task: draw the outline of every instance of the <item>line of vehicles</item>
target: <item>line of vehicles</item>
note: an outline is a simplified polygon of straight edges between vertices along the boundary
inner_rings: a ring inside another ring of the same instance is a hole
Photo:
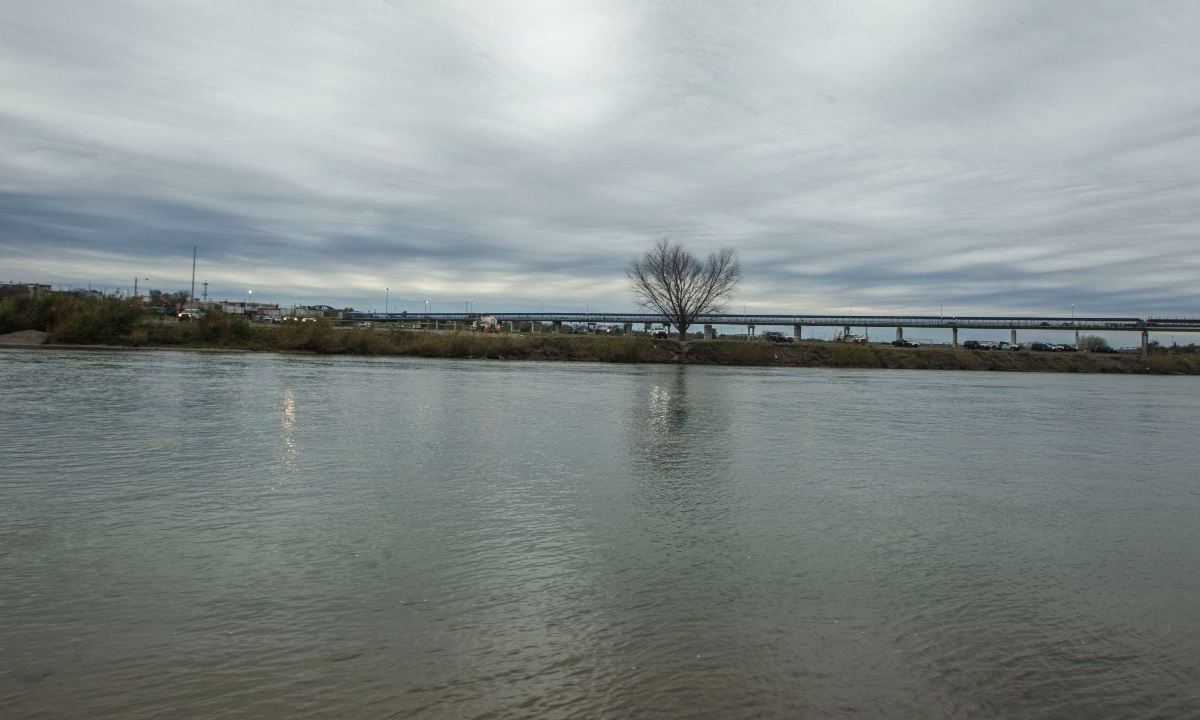
[[[1012,343],[1001,341],[982,341],[968,340],[963,343],[962,348],[970,350],[1003,350],[1020,351],[1026,349],[1037,352],[1076,352],[1080,349],[1070,344],[1059,343],[1037,342],[1026,345],[1018,343]],[[1094,353],[1111,354],[1121,352],[1107,345],[1098,345],[1090,348],[1086,351]]]

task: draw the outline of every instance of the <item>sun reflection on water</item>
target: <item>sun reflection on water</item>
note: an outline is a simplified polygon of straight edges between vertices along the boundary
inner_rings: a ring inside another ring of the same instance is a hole
[[[295,436],[296,416],[296,403],[293,390],[289,387],[284,389],[283,404],[283,412],[281,420],[281,432],[280,437],[282,449],[282,459],[285,466],[288,470],[294,469],[295,462],[298,455],[298,444]]]

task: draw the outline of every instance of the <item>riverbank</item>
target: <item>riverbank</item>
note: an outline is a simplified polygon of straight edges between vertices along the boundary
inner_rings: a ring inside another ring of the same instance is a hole
[[[135,328],[124,341],[101,345],[64,342],[50,333],[41,347],[102,347],[106,349],[164,349],[289,352],[378,356],[551,361],[847,368],[1200,375],[1200,354],[1115,355],[964,350],[946,347],[899,348],[886,345],[852,345],[814,341],[783,344],[738,340],[687,341],[653,339],[642,336],[599,336],[438,333],[376,329],[340,329],[320,322],[286,327],[241,326],[231,333],[209,330],[199,325],[151,325]]]

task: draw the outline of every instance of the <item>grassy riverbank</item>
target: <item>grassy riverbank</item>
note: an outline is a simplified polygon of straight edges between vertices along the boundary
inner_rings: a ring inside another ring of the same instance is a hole
[[[333,327],[329,322],[293,323],[277,326],[251,324],[241,317],[210,313],[201,320],[187,323],[147,323],[136,306],[114,300],[92,300],[59,296],[37,300],[11,298],[0,304],[0,334],[24,330],[46,331],[49,344],[246,350],[335,354],[635,363],[675,363],[758,366],[1113,373],[1200,374],[1200,354],[1157,353],[1146,356],[963,350],[945,347],[898,348],[887,345],[850,345],[817,341],[786,344],[739,340],[678,342],[637,336],[495,335]]]

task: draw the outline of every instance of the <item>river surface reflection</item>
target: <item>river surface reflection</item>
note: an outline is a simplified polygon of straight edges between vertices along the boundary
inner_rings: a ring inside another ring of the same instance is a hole
[[[954,718],[1194,717],[1200,715],[1200,484],[1200,380],[1188,378],[473,362],[160,352],[10,351],[0,360],[0,716],[27,718],[273,717]]]

